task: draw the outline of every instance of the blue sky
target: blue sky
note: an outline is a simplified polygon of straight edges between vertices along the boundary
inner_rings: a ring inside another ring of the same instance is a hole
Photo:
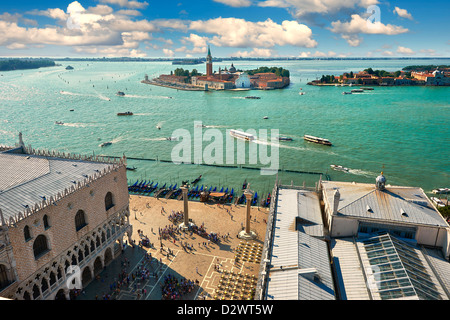
[[[444,17],[450,12],[450,2],[446,0],[434,1],[334,0],[204,0],[198,1],[174,0],[159,1],[149,0],[92,0],[42,1],[21,0],[0,4],[0,56],[95,57],[204,57],[209,44],[215,57],[239,56],[244,57],[450,57],[450,21]]]

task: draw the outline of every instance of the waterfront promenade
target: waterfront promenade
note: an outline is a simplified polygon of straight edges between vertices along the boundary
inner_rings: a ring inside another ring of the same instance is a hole
[[[208,204],[189,201],[189,217],[196,226],[204,226],[207,233],[217,233],[221,242],[215,243],[194,233],[183,232],[177,233],[171,232],[167,239],[159,240],[159,230],[167,230],[177,226],[169,218],[172,214],[183,210],[183,201],[141,196],[130,195],[130,222],[133,226],[133,234],[132,238],[136,245],[125,244],[123,252],[92,281],[77,298],[83,300],[107,299],[128,300],[161,300],[162,296],[161,288],[168,275],[172,275],[181,282],[182,278],[193,281],[194,285],[189,292],[182,294],[178,299],[186,300],[213,299],[220,281],[226,279],[230,272],[241,275],[241,280],[246,277],[249,283],[243,287],[243,281],[239,282],[236,287],[225,290],[215,299],[249,299],[253,284],[252,279],[256,279],[259,271],[259,260],[245,261],[239,260],[235,262],[235,258],[244,244],[262,244],[265,236],[268,209],[253,207],[251,211],[251,229],[259,235],[255,240],[243,241],[236,236],[245,224],[246,206]],[[139,246],[140,241],[147,236],[153,247]],[[118,283],[123,280],[118,291]],[[129,281],[125,280],[128,275]]]

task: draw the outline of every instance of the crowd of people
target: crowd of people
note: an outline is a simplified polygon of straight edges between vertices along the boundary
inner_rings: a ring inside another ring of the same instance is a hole
[[[194,291],[195,286],[199,284],[198,280],[194,281],[183,278],[179,279],[171,274],[164,277],[164,281],[161,285],[162,295],[162,300],[180,300],[185,295],[190,293]]]
[[[181,211],[176,211],[172,210],[172,212],[168,217],[168,218],[172,223],[177,224],[184,220],[184,213]]]

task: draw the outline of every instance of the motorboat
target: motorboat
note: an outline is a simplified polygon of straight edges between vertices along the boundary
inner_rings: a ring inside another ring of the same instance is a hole
[[[435,194],[445,194],[450,193],[450,188],[435,188],[437,189],[433,189],[432,192]]]
[[[299,95],[305,95],[305,92],[299,92]]]
[[[246,96],[245,99],[262,99],[260,97],[256,96]]]
[[[138,168],[134,167],[126,167],[126,170],[133,171],[134,171]]]
[[[230,135],[236,138],[245,140],[250,141],[254,140],[257,138],[253,135],[242,131],[231,129],[230,131]]]
[[[334,170],[338,171],[347,172],[349,171],[349,169],[340,165],[333,165],[335,164],[329,166]]]
[[[352,94],[352,92],[342,92],[343,95],[350,94]]]
[[[119,91],[115,94],[118,96],[125,96],[125,93],[121,91]]]
[[[362,89],[352,89],[351,92],[354,93],[361,93],[365,91]]]
[[[133,115],[133,113],[129,111],[126,112],[118,113],[116,114],[119,116],[128,116]]]
[[[110,146],[112,143],[113,142],[104,142],[102,143],[98,146],[103,147]]]
[[[167,137],[166,140],[171,141],[176,141],[179,140],[175,137]]]
[[[443,201],[435,197],[430,197],[430,198],[434,204],[438,207],[445,207],[445,205]]]
[[[268,116],[264,116],[263,119],[268,119]]]
[[[293,139],[289,137],[281,136],[280,136],[276,138],[280,141],[292,141]]]
[[[366,90],[374,90],[374,88],[370,87],[361,87],[361,89]]]
[[[159,130],[162,128],[160,127],[162,126],[158,125],[155,127]]]
[[[309,135],[304,135],[304,140],[315,143],[324,145],[331,146],[332,144],[328,139],[317,137]]]
[[[64,123],[60,121],[56,121],[55,124],[58,125],[64,125]]]

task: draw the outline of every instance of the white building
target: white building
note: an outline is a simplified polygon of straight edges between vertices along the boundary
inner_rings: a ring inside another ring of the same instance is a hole
[[[110,262],[120,254],[123,247],[124,237],[131,241],[132,227],[129,222],[129,199],[126,174],[126,159],[114,159],[98,157],[74,155],[25,147],[20,139],[19,147],[13,148],[0,147],[0,296],[21,300],[40,300],[69,299],[72,286],[72,279],[79,280],[74,283],[76,290],[88,285]]]
[[[249,75],[246,73],[241,73],[237,79],[235,81],[235,87],[238,88],[250,88],[251,84]]]

